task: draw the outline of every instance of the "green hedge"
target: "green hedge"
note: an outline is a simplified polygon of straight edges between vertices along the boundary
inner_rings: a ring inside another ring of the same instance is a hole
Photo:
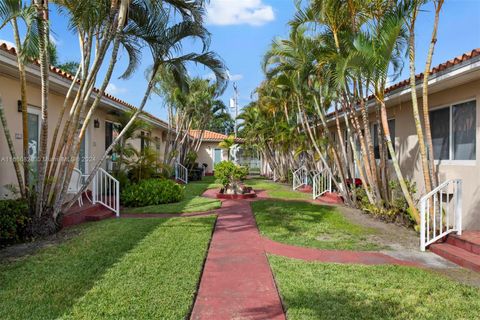
[[[30,220],[28,213],[28,204],[22,200],[0,200],[0,246],[13,243],[24,240],[27,236],[27,230]]]
[[[139,182],[139,183],[131,185],[122,190],[121,201],[124,206],[131,207],[140,207],[178,202],[184,198],[184,187],[171,180],[163,179],[147,179]]]

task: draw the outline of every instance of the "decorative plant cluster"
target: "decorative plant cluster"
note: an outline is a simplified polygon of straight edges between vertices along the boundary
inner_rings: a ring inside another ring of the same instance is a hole
[[[230,161],[223,161],[215,165],[215,177],[219,183],[221,183],[223,187],[223,193],[230,194],[240,194],[244,193],[245,187],[241,184],[248,174],[248,168],[237,165]]]
[[[9,199],[9,200],[0,200],[0,245],[8,244],[20,241],[25,239],[30,219],[28,215],[28,206],[26,202],[21,200],[15,200]]]
[[[165,179],[145,179],[147,180],[142,180],[138,183],[127,186],[122,192],[121,197],[122,204],[128,207],[140,207],[170,203],[179,202],[184,198],[184,187],[171,180]]]

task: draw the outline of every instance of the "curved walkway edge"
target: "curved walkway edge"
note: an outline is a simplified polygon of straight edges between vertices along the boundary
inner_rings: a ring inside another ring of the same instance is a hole
[[[379,252],[358,251],[338,250],[326,250],[302,247],[284,244],[262,237],[264,248],[267,253],[290,258],[299,259],[307,261],[316,261],[328,263],[359,264],[371,265],[386,264],[394,264],[399,265],[421,267],[418,263],[408,261],[400,260]]]

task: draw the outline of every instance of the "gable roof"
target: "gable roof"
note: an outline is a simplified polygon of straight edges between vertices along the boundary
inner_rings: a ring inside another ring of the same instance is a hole
[[[202,141],[209,142],[220,142],[228,138],[228,136],[223,134],[207,130],[204,130],[203,133]],[[201,134],[202,130],[190,130],[189,132],[191,136],[195,138],[199,138],[200,134]],[[244,140],[240,138],[235,138],[235,142],[240,143],[242,143]]]

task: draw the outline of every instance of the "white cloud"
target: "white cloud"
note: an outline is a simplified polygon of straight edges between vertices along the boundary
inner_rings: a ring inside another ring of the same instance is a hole
[[[235,25],[246,24],[254,26],[260,26],[272,21],[275,19],[273,8],[271,6],[263,4],[261,0],[211,0],[207,7],[207,23],[214,25]]]
[[[230,81],[239,81],[243,79],[244,78],[243,74],[231,74],[231,73],[227,71],[227,75],[228,75]],[[214,74],[214,73],[211,72],[203,76],[204,79],[213,80],[217,79],[216,78]]]
[[[108,94],[115,95],[126,93],[128,91],[127,88],[122,87],[118,87],[118,86],[112,83],[109,83],[107,86],[106,91]]]

